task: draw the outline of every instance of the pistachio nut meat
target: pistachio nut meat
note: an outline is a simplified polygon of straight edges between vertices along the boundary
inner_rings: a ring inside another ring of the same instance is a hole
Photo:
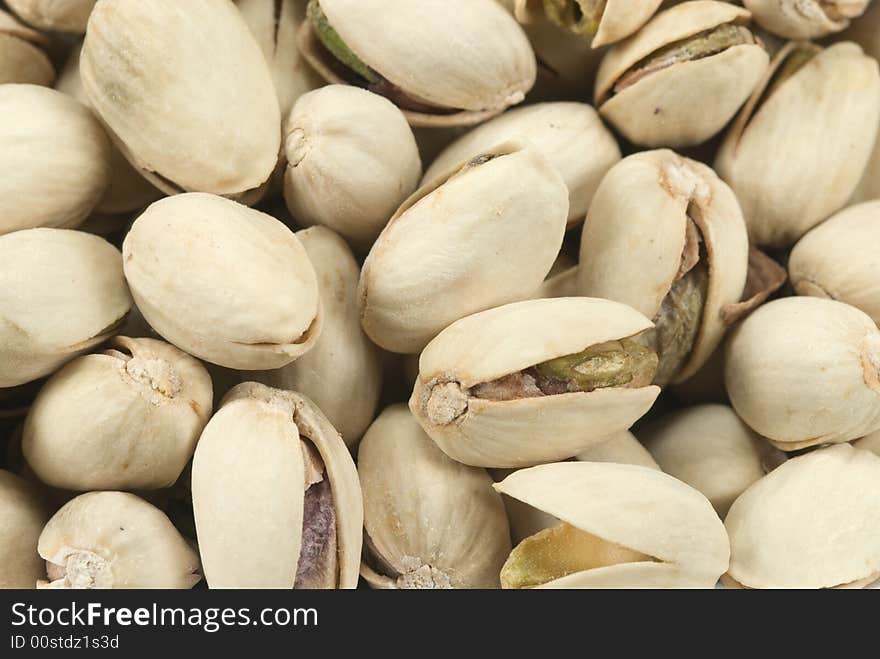
[[[186,193],[157,201],[135,220],[123,244],[124,272],[139,310],[152,328],[175,346],[201,359],[230,368],[248,370],[280,368],[311,349],[320,334],[323,316],[315,271],[304,248],[290,229],[270,216],[225,198],[203,193]]]
[[[709,0],[694,0],[663,10],[632,37],[612,47],[601,63],[596,79],[595,100],[601,115],[633,143],[650,147],[679,147],[697,145],[719,133],[748,98],[767,70],[769,57],[765,49],[749,28],[750,12],[731,4]]]
[[[645,336],[661,360],[654,381],[661,386],[686,379],[701,367],[719,344],[727,328],[721,313],[725,307],[739,302],[747,280],[749,251],[745,221],[732,190],[709,167],[665,149],[632,154],[613,167],[602,181],[591,206],[581,239],[578,279],[580,295],[608,298],[629,305],[655,321],[655,331]]]
[[[42,228],[19,231],[0,236],[0,339],[0,387],[11,387],[33,381],[50,374],[71,359],[110,338],[125,318],[132,304],[132,299],[123,276],[121,255],[117,249],[101,238],[78,231]]]
[[[787,39],[800,40],[816,39],[844,30],[852,20],[861,16],[872,0],[744,0],[745,7],[752,12],[755,21],[764,28],[773,33]]]
[[[880,330],[871,318],[856,308],[837,301],[813,297],[790,297],[771,302],[758,309],[734,331],[727,346],[725,380],[731,402],[738,415],[754,430],[787,451],[823,444],[852,441],[880,429]]]
[[[730,538],[731,556],[729,571],[723,580],[726,586],[750,588],[854,588],[863,587],[880,578],[880,535],[876,532],[880,519],[880,458],[869,451],[844,445],[819,449],[791,459],[754,484],[734,502],[724,522]]]
[[[50,42],[44,35],[22,24],[12,15],[0,8],[0,84],[17,83],[51,86],[55,78],[55,69],[43,48]]]
[[[631,426],[651,407],[660,390],[652,384],[658,362],[656,353],[638,338],[653,326],[647,318],[627,306],[606,300],[587,298],[555,298],[512,303],[463,318],[442,331],[421,353],[418,378],[408,405],[423,428],[448,456],[467,465],[490,467],[520,467],[567,458]]]
[[[45,578],[45,565],[37,552],[37,542],[43,528],[51,516],[52,511],[44,495],[36,485],[8,471],[0,469],[0,519],[4,531],[0,536],[0,589],[18,588],[23,589],[33,589],[38,581]]]
[[[364,500],[365,550],[360,573],[373,588],[404,589],[498,588],[500,570],[511,549],[508,523],[501,497],[492,487],[492,480],[485,470],[455,462],[443,453],[425,434],[405,405],[393,405],[383,411],[370,427],[359,447],[358,468]]]
[[[6,3],[22,20],[36,28],[43,30],[81,34],[85,32],[90,15],[96,4],[97,0],[7,0]]]
[[[778,53],[768,73],[727,133],[715,162],[716,171],[734,190],[746,217],[751,241],[757,245],[779,248],[790,247],[810,229],[844,206],[855,190],[866,169],[880,123],[880,75],[877,61],[863,53],[856,44],[849,42],[836,43],[824,49],[812,44],[791,42]]]
[[[557,518],[559,523],[523,540],[514,548],[501,571],[501,587],[510,589],[541,588],[712,588],[728,567],[729,547],[723,524],[705,497],[693,488],[662,472],[637,465],[583,462],[564,462],[542,465],[517,471],[495,486],[498,491]]]
[[[356,468],[343,440],[317,406],[302,395],[253,383],[243,383],[230,391],[204,431],[197,446],[192,469],[192,494],[197,534],[206,579],[210,588],[351,589],[357,585],[362,543],[363,506]]]
[[[46,562],[48,581],[39,582],[37,587],[68,589],[189,589],[200,580],[198,555],[161,510],[134,494],[115,491],[83,493],[65,504],[47,523],[39,537],[38,553]]]
[[[492,0],[309,0],[307,21],[300,31],[300,48],[307,60],[328,82],[352,84],[386,96],[403,110],[411,124],[418,126],[473,125],[489,118],[522,101],[535,82],[536,64],[534,53],[525,34],[512,16]]]
[[[622,40],[639,30],[657,11],[664,0],[646,0],[635,3],[627,0],[514,0],[517,19],[525,23],[530,23],[543,17],[552,23],[577,35],[592,37],[592,46],[596,48]]]
[[[165,488],[174,484],[195,450],[196,442],[212,412],[212,383],[207,371],[198,361],[169,344],[152,339],[136,339],[120,336],[113,339],[108,350],[75,359],[50,378],[40,391],[25,421],[22,444],[23,456],[42,482],[55,487],[73,490],[121,490]]]
[[[387,350],[403,353],[419,352],[433,337],[455,320],[479,311],[528,297],[536,290],[552,266],[562,244],[568,213],[568,190],[559,172],[533,147],[524,142],[516,141],[499,145],[455,167],[420,188],[399,208],[374,244],[363,265],[359,287],[362,325],[369,338]]]

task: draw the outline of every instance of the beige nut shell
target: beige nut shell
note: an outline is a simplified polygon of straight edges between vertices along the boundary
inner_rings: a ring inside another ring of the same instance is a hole
[[[45,578],[45,564],[37,552],[37,541],[44,526],[51,516],[51,510],[43,495],[35,485],[6,470],[0,470],[0,528],[4,529],[0,543],[0,589],[18,588],[23,589],[31,589],[35,587],[38,580]]]
[[[822,5],[833,5],[838,3],[833,1],[829,2],[822,0],[744,0],[745,6],[753,15],[756,22],[768,31],[783,38],[800,40],[817,39],[844,29],[851,23],[848,19],[833,20],[826,12]],[[857,2],[844,0],[840,4],[855,6]]]
[[[870,451],[879,456],[880,458],[880,431],[877,431],[851,443],[854,447]]]
[[[50,86],[55,78],[55,68],[42,48],[48,41],[43,35],[23,25],[10,14],[0,8],[0,84],[20,83]]]
[[[96,4],[97,0],[7,0],[8,6],[30,25],[43,30],[81,34],[85,32],[89,17]]]

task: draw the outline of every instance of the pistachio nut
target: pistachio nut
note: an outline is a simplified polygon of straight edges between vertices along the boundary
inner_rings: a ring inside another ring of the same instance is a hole
[[[312,227],[296,233],[316,271],[324,318],[323,330],[313,349],[292,363],[282,368],[252,374],[255,379],[273,387],[300,392],[314,401],[340,433],[349,447],[354,447],[374,418],[382,383],[381,351],[365,336],[361,327],[357,301],[358,265],[351,251],[341,237],[325,227]]]
[[[118,250],[101,238],[81,232],[58,229],[30,229],[0,236],[0,339],[0,387],[10,387],[29,382],[50,374],[66,362],[108,339],[124,319],[132,303],[122,272],[121,256]]]
[[[135,589],[140,588],[189,589],[200,580],[198,555],[161,510],[134,494],[112,491],[83,493],[64,505],[48,522],[39,537],[38,553],[46,562],[48,582],[39,582],[37,587],[71,589]]]
[[[514,548],[501,571],[502,588],[712,588],[728,567],[729,549],[724,527],[709,503],[698,491],[660,471],[636,465],[584,462],[567,462],[537,466],[516,472],[494,486],[498,491],[557,518],[560,523],[525,539]]]
[[[879,456],[880,456],[880,430],[853,442],[852,445],[857,448],[870,451]]]
[[[511,110],[470,131],[447,147],[432,163],[423,180],[427,182],[439,176],[457,164],[479,155],[494,146],[509,140],[524,138],[530,141],[560,173],[569,191],[569,206],[568,225],[573,226],[582,222],[601,180],[610,168],[620,160],[621,154],[616,141],[592,107],[585,103],[567,102],[550,102],[537,104]]]
[[[756,22],[769,31],[787,39],[803,40],[820,38],[843,30],[855,19],[863,14],[871,0],[744,0],[745,6],[753,15]]]
[[[33,589],[38,580],[45,578],[45,566],[37,552],[37,541],[44,526],[51,516],[51,510],[45,498],[35,485],[8,471],[0,469],[0,519],[4,531],[0,536],[0,589],[18,588],[23,589]]]
[[[522,101],[535,82],[536,74],[535,56],[527,38],[513,17],[493,0],[425,0],[415,3],[410,0],[310,0],[307,20],[300,32],[300,48],[307,60],[328,82],[354,84],[387,97],[402,109],[411,124],[418,126],[472,125],[491,117]]]
[[[286,226],[274,218],[227,199],[203,193],[189,193],[163,199],[152,204],[134,223],[123,244],[124,272],[138,307],[149,325],[165,339],[194,356],[219,365],[242,370],[281,368],[312,348],[321,331],[322,314],[315,272],[299,240]]]
[[[876,532],[880,519],[880,456],[844,444],[820,449],[791,459],[755,483],[734,502],[725,521],[730,540],[731,560],[725,584],[749,588],[847,588],[864,586],[880,577],[880,535]]]
[[[365,332],[375,343],[388,350],[405,353],[418,352],[445,327],[463,316],[529,296],[547,275],[562,244],[568,212],[568,191],[558,171],[534,148],[523,142],[509,142],[491,149],[458,166],[416,191],[397,211],[370,250],[362,270],[359,291],[362,322]]]
[[[243,383],[232,390],[206,427],[197,446],[192,469],[192,495],[197,533],[206,579],[211,588],[270,588],[327,589],[356,587],[362,546],[363,506],[356,468],[342,439],[316,405],[300,394],[271,388],[255,383]]]
[[[660,390],[651,384],[658,362],[656,354],[637,339],[639,335],[652,327],[650,321],[633,309],[611,301],[588,298],[559,298],[518,302],[468,316],[445,329],[421,352],[419,374],[409,405],[420,424],[446,454],[464,464],[491,467],[518,467],[567,458],[629,427],[651,407]]]
[[[691,146],[705,141],[720,132],[748,98],[768,68],[769,57],[763,46],[749,29],[750,12],[731,4],[709,0],[695,0],[661,11],[635,35],[613,47],[603,59],[596,78],[595,99],[601,115],[633,143],[651,147],[667,146],[674,147]]]
[[[421,174],[421,163],[416,142],[411,129],[401,111],[384,97],[359,88],[343,85],[330,85],[303,95],[296,103],[285,128],[285,149],[287,164],[284,180],[284,194],[289,210],[302,226],[324,225],[338,232],[356,248],[366,252],[399,206],[417,188]]]
[[[581,295],[603,297],[629,305],[655,321],[655,331],[646,337],[661,359],[655,382],[661,386],[688,378],[702,366],[722,340],[726,327],[721,313],[725,306],[739,302],[747,280],[749,249],[744,219],[734,194],[709,167],[664,149],[631,155],[612,168],[601,183],[590,208],[581,239],[579,289]]]
[[[97,0],[6,0],[6,4],[23,20],[36,28],[49,31],[75,33],[81,34],[85,32],[89,17],[96,4]]]
[[[511,549],[509,528],[501,496],[492,489],[492,480],[483,469],[463,465],[450,459],[426,436],[405,405],[393,405],[383,411],[370,427],[359,447],[358,468],[364,500],[365,550],[361,573],[372,587],[398,589],[499,588],[499,571]]]
[[[0,84],[13,83],[21,83],[50,86],[55,78],[55,69],[42,47],[48,43],[48,39],[40,33],[18,22],[15,17],[0,8]]]
[[[771,302],[758,309],[735,330],[729,341],[726,356],[725,379],[731,402],[738,415],[754,430],[786,451],[827,443],[848,442],[880,429],[880,331],[872,319],[861,311],[842,302],[812,297],[790,297]]]
[[[532,297],[538,299],[545,298],[568,297],[576,297],[579,291],[578,282],[578,267],[574,266],[555,275],[547,277]]]
[[[790,256],[788,265],[792,284],[797,294],[828,298],[855,306],[871,316],[875,323],[880,324],[880,254],[876,248],[880,243],[880,200],[853,206],[842,211],[810,231],[797,243]]]
[[[91,104],[101,118],[120,150],[152,184],[170,195],[189,190],[239,197],[264,185],[275,168],[281,145],[281,116],[272,79],[263,53],[231,0],[150,0],[116,0],[98,3],[92,15],[81,58],[82,83]]]
[[[835,44],[823,50],[810,43],[791,43],[778,54],[769,72],[729,130],[716,159],[715,168],[737,195],[747,221],[751,241],[759,246],[790,247],[811,228],[841,208],[853,193],[866,168],[880,123],[880,78],[877,61],[865,55],[856,44],[845,42]]]
[[[522,22],[527,24],[543,18],[560,27],[576,35],[592,37],[592,46],[595,48],[622,40],[639,30],[657,11],[664,0],[646,0],[634,3],[628,0],[514,0],[516,16]]]
[[[211,413],[212,387],[208,373],[198,361],[170,345],[153,339],[133,339],[121,336],[113,339],[108,350],[74,359],[48,380],[31,407],[24,426],[22,449],[25,458],[40,480],[49,485],[72,490],[154,489],[172,486],[193,454],[199,436]]]

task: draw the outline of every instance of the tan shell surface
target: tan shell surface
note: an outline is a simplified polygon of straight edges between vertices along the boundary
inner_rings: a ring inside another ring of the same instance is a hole
[[[578,461],[629,464],[637,465],[656,470],[662,469],[651,454],[631,432],[624,431],[614,435],[607,439],[588,448],[575,456]]]
[[[55,71],[52,64],[44,52],[35,45],[27,40],[5,31],[0,23],[0,84],[17,83],[51,86],[55,78]]]
[[[642,0],[638,2],[632,2],[632,0],[607,0],[597,32],[592,43],[594,48],[617,42],[637,32],[656,12],[664,0]]]
[[[85,33],[89,17],[96,4],[97,0],[7,0],[8,6],[26,22],[34,27],[45,30],[74,33]]]
[[[853,442],[852,445],[857,448],[870,451],[879,456],[880,458],[880,430]]]
[[[787,39],[798,40],[816,39],[845,29],[849,24],[849,19],[831,20],[822,5],[835,3],[822,0],[744,0],[745,6],[752,14],[757,23],[772,33]],[[841,4],[856,4],[845,2]]]
[[[31,589],[35,587],[38,580],[45,578],[45,564],[37,552],[37,541],[44,526],[51,516],[51,509],[35,485],[6,470],[0,470],[0,525],[4,530],[0,544],[0,588],[6,589],[10,588]]]
[[[3,8],[0,8],[0,33],[18,37],[33,44],[44,46],[49,43],[49,39],[39,31],[33,29],[22,23],[11,13]]]

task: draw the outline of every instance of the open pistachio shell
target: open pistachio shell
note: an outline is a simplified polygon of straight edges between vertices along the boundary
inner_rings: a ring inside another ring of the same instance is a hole
[[[356,468],[341,437],[314,403],[297,393],[274,389],[255,383],[244,383],[232,389],[203,432],[196,450],[192,471],[192,492],[196,526],[206,579],[210,588],[354,588],[357,584],[362,541],[363,508]]]
[[[497,490],[561,520],[562,524],[526,539],[513,550],[501,573],[502,586],[509,588],[535,587],[546,588],[712,588],[728,567],[729,549],[724,527],[708,501],[696,490],[662,472],[641,466],[609,463],[568,462],[537,466],[516,472],[494,486]]]
[[[375,343],[388,350],[404,353],[418,352],[447,325],[469,314],[529,296],[536,290],[550,269],[562,245],[568,211],[568,191],[560,174],[537,150],[523,142],[510,142],[493,148],[450,171],[417,190],[396,212],[373,246],[364,263],[359,288],[362,322],[365,331]]]
[[[728,3],[709,0],[698,0],[684,3],[661,12],[632,37],[614,46],[602,61],[596,80],[595,97],[600,113],[631,142],[650,147],[669,146],[674,147],[695,145],[705,141],[719,132],[748,98],[768,67],[769,55],[747,27],[750,17],[749,11]]]
[[[733,189],[741,204],[752,242],[762,246],[789,247],[811,228],[842,207],[853,193],[865,171],[880,123],[880,75],[877,61],[865,55],[855,43],[842,42],[822,50],[810,45],[791,43],[778,54],[768,74],[731,127],[719,151],[715,165],[719,174]]]
[[[852,19],[858,18],[865,10],[871,0],[744,0],[745,7],[752,12],[755,21],[768,31],[787,39],[803,40],[820,38],[829,34],[839,32],[847,27]]]
[[[39,29],[60,32],[77,33],[81,34],[85,32],[89,17],[96,4],[97,0],[7,0],[7,4],[22,20]]]
[[[371,426],[359,447],[358,468],[364,500],[364,519],[367,548],[361,570],[370,585],[377,588],[498,588],[500,569],[511,549],[508,522],[500,495],[492,489],[492,480],[483,469],[463,465],[450,459],[427,437],[405,405],[395,405],[385,409]]]
[[[790,297],[771,302],[758,309],[735,330],[729,342],[726,358],[725,381],[732,404],[738,414],[753,430],[775,442],[778,447],[789,450],[827,443],[848,442],[880,429],[880,331],[870,317],[855,308],[840,302],[812,297]]]
[[[639,465],[651,469],[662,470],[651,454],[630,431],[622,431],[603,441],[589,447],[575,456],[576,460],[590,462],[604,462]]]
[[[0,84],[20,83],[50,86],[55,78],[55,69],[48,57],[41,47],[46,41],[45,37],[21,24],[11,15],[0,9]]]
[[[6,470],[0,470],[0,526],[4,531],[0,536],[0,589],[18,588],[23,589],[33,589],[38,581],[45,578],[45,565],[37,552],[37,541],[44,526],[51,516],[51,509],[36,486]]]
[[[123,244],[124,271],[139,310],[153,329],[171,343],[197,357],[219,365],[242,370],[256,370],[283,367],[312,348],[320,333],[323,317],[315,272],[303,247],[292,231],[278,220],[230,200],[203,193],[188,193],[156,201],[135,221]]]
[[[798,294],[828,298],[855,306],[870,316],[880,325],[880,253],[877,248],[880,243],[880,200],[849,207],[810,231],[797,243],[790,256],[788,266],[792,285]]]
[[[444,330],[421,353],[418,378],[409,405],[420,424],[443,451],[457,461],[477,466],[518,467],[568,458],[619,431],[626,430],[651,407],[660,389],[649,384],[657,356],[630,338],[652,327],[650,321],[633,309],[611,301],[587,298],[558,298],[514,303],[462,318]],[[639,348],[635,353],[626,353],[629,346]]]
[[[47,564],[48,582],[40,582],[39,587],[70,589],[189,589],[200,580],[198,555],[162,511],[134,494],[112,491],[84,493],[66,504],[48,521],[39,538],[38,551]]]
[[[789,460],[753,485],[735,501],[725,521],[731,544],[731,558],[728,576],[739,585],[748,588],[832,588],[865,585],[880,576],[880,535],[876,531],[880,522],[880,458],[868,451],[843,445],[823,448]]]

